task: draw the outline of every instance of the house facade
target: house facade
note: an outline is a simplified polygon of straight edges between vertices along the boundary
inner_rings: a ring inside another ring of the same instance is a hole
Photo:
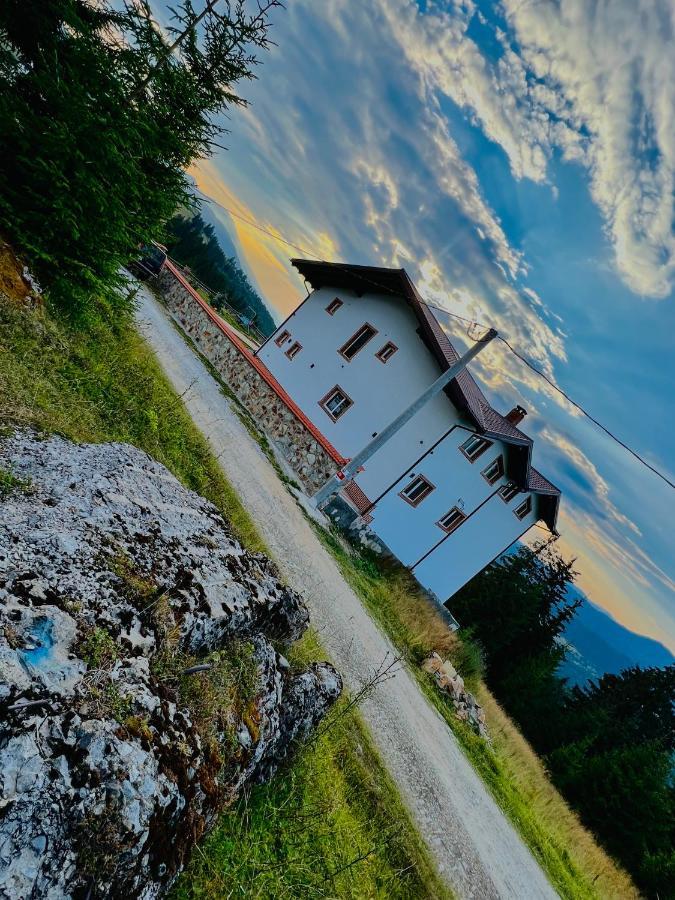
[[[413,571],[420,583],[444,601],[539,520],[555,531],[560,491],[531,466],[533,441],[517,427],[525,413],[519,406],[504,416],[492,407],[470,372],[464,370],[374,455],[342,496],[394,555]],[[314,290],[263,345],[256,355],[306,416],[345,458],[351,458],[412,402],[460,356],[404,271],[293,259],[293,263]]]

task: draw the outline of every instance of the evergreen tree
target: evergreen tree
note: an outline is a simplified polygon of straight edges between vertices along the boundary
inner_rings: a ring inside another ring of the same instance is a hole
[[[515,552],[503,556],[476,576],[453,597],[451,603],[453,614],[463,623],[469,626],[486,651],[488,679],[499,680],[512,670],[514,660],[549,655],[554,671],[565,652],[558,640],[582,601],[570,598],[565,593],[575,577],[574,561],[565,561],[550,543],[540,542],[532,548],[523,545]]]
[[[538,751],[543,754],[556,786],[611,853],[619,858],[649,897],[675,898],[675,788],[673,770],[675,743],[675,665],[664,669],[632,667],[618,674],[605,674],[596,682],[569,690],[556,672],[566,650],[561,635],[581,601],[568,598],[567,589],[574,576],[573,563],[564,561],[550,545],[541,544],[533,549],[523,547],[505,556],[477,576],[452,599],[452,610],[484,648],[488,683]]]
[[[116,279],[119,267],[139,245],[159,236],[163,222],[190,199],[185,170],[195,159],[209,154],[220,129],[214,121],[215,114],[243,102],[234,90],[241,80],[253,77],[256,52],[267,47],[268,11],[278,0],[271,0],[250,16],[242,2],[222,0],[201,19],[190,0],[179,1],[165,35],[154,24],[147,0],[126,0],[120,5],[108,0],[6,0],[0,6],[0,231],[29,256],[32,265],[54,294],[69,298],[79,289],[81,298]],[[170,53],[167,46],[180,40],[180,53]]]
[[[254,312],[257,327],[266,335],[272,334],[276,326],[263,300],[255,290],[235,257],[227,257],[220,246],[213,225],[205,222],[199,214],[174,216],[167,224],[167,236],[165,241],[172,256],[192,271],[197,278],[210,288],[222,295],[226,302],[242,313],[250,310]],[[212,302],[215,307],[219,308],[219,297],[215,296]]]

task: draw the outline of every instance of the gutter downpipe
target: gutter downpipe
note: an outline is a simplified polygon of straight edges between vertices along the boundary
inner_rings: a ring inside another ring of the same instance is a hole
[[[409,420],[446,387],[449,382],[465,369],[468,363],[483,350],[485,346],[497,336],[497,331],[491,328],[482,340],[475,343],[460,359],[429,386],[424,392],[347,463],[343,469],[337,471],[312,497],[313,503],[319,508],[323,507],[336,493],[352,481],[364,463],[369,459],[397,433]]]

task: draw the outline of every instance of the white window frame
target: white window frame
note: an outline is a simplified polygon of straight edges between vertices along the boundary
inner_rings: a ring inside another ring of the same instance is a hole
[[[291,335],[289,331],[285,329],[276,337],[274,341],[276,345],[280,347],[284,344],[291,339]]]
[[[513,511],[515,516],[522,521],[532,512],[532,495],[528,494],[518,506]]]
[[[493,485],[504,475],[504,463],[503,456],[500,454],[487,466],[481,472],[481,474],[488,484]],[[494,475],[488,474],[493,467],[497,467]]]
[[[398,350],[398,347],[392,341],[388,341],[383,346],[375,355],[378,360],[384,364],[388,362]]]
[[[367,345],[377,334],[378,330],[373,327],[369,322],[365,322],[340,348],[338,352],[347,362],[351,362]],[[364,332],[369,332],[369,336],[361,346],[350,356],[346,355],[349,348],[361,337]]]
[[[343,302],[340,298],[336,297],[328,304],[325,311],[332,316],[340,309],[343,304]]]
[[[473,434],[465,442],[461,444],[459,448],[463,455],[472,463],[474,462],[492,446],[492,442],[478,434]],[[472,445],[475,443],[476,449],[474,453],[472,450]]]
[[[295,341],[288,349],[285,353],[286,357],[290,360],[292,360],[302,351],[303,347],[299,342]]]
[[[353,400],[349,396],[339,385],[335,385],[319,402],[320,406],[324,411],[334,422],[341,418],[353,405]],[[339,394],[343,399],[339,402],[337,414],[331,410],[328,405]]]
[[[458,506],[453,507],[437,521],[436,525],[447,534],[450,534],[459,528],[468,517]],[[449,526],[443,523],[452,515],[456,517]]]
[[[427,478],[421,474],[413,477],[413,479],[399,492],[399,496],[407,503],[415,508],[421,504],[435,489],[435,485]],[[422,481],[428,487],[412,500],[409,495]]]
[[[500,497],[506,504],[510,503],[512,499],[520,493],[520,489],[513,482],[509,482],[501,487],[498,492]]]

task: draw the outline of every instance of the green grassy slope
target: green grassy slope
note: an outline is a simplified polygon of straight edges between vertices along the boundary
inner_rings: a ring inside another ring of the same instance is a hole
[[[301,750],[295,761],[269,785],[260,786],[225,813],[211,836],[194,854],[192,864],[175,889],[176,897],[275,897],[416,898],[448,896],[393,786],[378,760],[356,710],[343,715],[345,700],[341,702],[325,724],[319,738]],[[0,426],[28,425],[78,441],[120,440],[137,445],[165,464],[184,484],[207,497],[221,509],[241,541],[251,549],[264,550],[264,544],[205,442],[128,317],[115,312],[104,303],[76,325],[48,310],[26,311],[0,297]],[[298,666],[325,655],[311,633],[291,650],[291,663]]]

